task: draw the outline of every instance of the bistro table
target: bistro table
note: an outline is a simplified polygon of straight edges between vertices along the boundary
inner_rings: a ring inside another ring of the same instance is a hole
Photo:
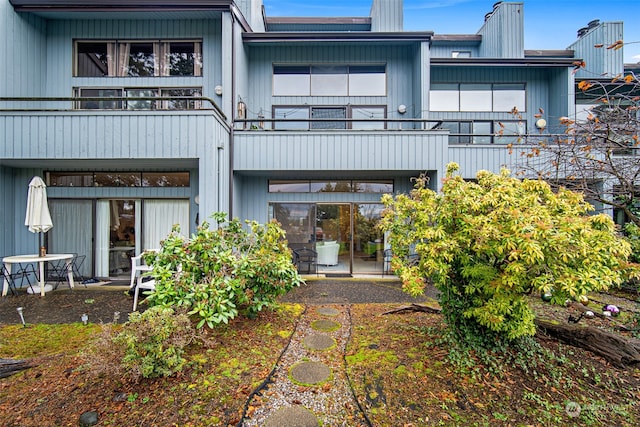
[[[31,255],[19,255],[6,257],[2,260],[6,267],[7,271],[10,275],[12,264],[39,263],[39,283],[41,296],[45,296],[45,281],[44,266],[46,262],[64,260],[69,285],[72,289],[74,287],[73,272],[70,266],[74,256],[73,254],[48,254],[42,257],[35,254]],[[2,291],[2,297],[6,296],[9,286],[8,282],[5,278]]]

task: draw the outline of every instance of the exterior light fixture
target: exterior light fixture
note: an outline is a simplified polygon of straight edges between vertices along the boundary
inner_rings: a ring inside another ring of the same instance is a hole
[[[542,119],[538,119],[535,124],[538,129],[542,129],[546,128],[547,124],[546,120],[541,118]]]
[[[405,114],[407,110],[407,109],[406,105],[402,104],[398,106],[398,112],[401,114]]]
[[[119,311],[115,311],[113,317],[113,323],[118,323],[120,317],[120,313]]]
[[[23,327],[26,327],[26,323],[24,319],[23,312],[23,307],[17,307],[17,311],[20,317],[21,321],[23,325]]]
[[[214,89],[215,94],[219,96],[221,96],[223,92],[223,89],[221,85],[216,85]]]
[[[81,320],[84,325],[87,325],[88,321],[88,315],[87,313],[83,313],[81,316]]]

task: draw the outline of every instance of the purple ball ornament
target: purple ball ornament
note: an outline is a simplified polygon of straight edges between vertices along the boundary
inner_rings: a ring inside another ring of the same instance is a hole
[[[614,317],[619,315],[620,311],[620,310],[617,306],[610,304],[608,305],[606,305],[603,310],[610,313]]]

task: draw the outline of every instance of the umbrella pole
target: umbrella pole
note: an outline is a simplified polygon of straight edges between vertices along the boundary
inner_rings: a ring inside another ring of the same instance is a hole
[[[46,256],[46,248],[44,247],[43,236],[43,232],[39,232],[39,256],[42,257]]]

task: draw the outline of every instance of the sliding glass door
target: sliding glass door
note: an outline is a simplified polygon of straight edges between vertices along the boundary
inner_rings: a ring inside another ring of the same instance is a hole
[[[344,203],[273,203],[269,205],[271,218],[276,218],[285,231],[289,246],[293,250],[306,247],[316,251],[318,273],[328,276],[345,276],[355,274],[381,274],[383,266],[384,236],[377,228],[383,208],[381,204],[374,203],[366,204]]]

